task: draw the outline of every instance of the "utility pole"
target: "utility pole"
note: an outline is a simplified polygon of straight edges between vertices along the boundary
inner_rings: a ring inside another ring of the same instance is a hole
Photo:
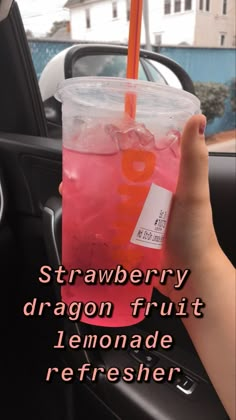
[[[152,51],[151,41],[150,40],[150,35],[149,18],[149,0],[143,0],[143,14],[145,33],[145,49]]]

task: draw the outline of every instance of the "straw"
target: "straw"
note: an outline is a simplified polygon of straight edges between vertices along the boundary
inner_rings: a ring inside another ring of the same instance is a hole
[[[142,8],[143,4],[143,0],[131,0],[130,17],[129,37],[128,48],[127,72],[126,75],[127,78],[136,79],[138,78],[139,64],[140,36],[141,34]],[[129,114],[131,118],[135,118],[136,110],[136,94],[127,93],[125,100],[125,112]]]

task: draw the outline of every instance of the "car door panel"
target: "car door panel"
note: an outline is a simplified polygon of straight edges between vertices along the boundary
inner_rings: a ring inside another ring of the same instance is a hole
[[[59,195],[58,190],[58,186],[61,181],[62,173],[61,141],[53,139],[4,133],[0,134],[1,161],[8,181],[11,194],[11,201],[14,198],[15,209],[30,215],[40,215],[46,200],[52,195]]]
[[[219,242],[223,250],[234,266],[236,266],[235,240],[235,236],[233,233],[236,227],[235,214],[236,216],[236,193],[235,195],[236,187],[236,154],[218,153],[211,153],[209,159],[209,177],[211,198],[211,202],[213,213],[214,224]]]
[[[151,353],[157,357],[157,361],[155,367],[162,367],[166,369],[175,366],[181,366],[185,375],[193,379],[196,384],[196,388],[192,395],[186,395],[178,390],[175,383],[163,383],[159,384],[151,381],[146,383],[138,383],[134,381],[130,384],[120,380],[116,383],[109,382],[101,375],[99,379],[93,384],[89,380],[82,386],[90,388],[119,418],[126,420],[132,418],[152,420],[156,419],[161,420],[177,420],[190,418],[197,419],[201,418],[205,420],[212,418],[219,420],[228,419],[227,415],[224,410],[199,360],[198,359],[177,346],[172,353],[155,350]],[[117,367],[122,372],[124,368],[131,367],[138,370],[138,363],[130,354],[129,349],[124,350],[116,350],[102,351],[100,355],[102,362],[93,363],[94,366],[105,366],[107,370],[112,367]],[[126,335],[140,334],[140,330],[137,326],[123,329],[118,329],[88,328],[87,334],[97,334],[99,337],[105,334],[128,334]],[[65,361],[65,366],[71,367],[75,370],[81,366],[80,351],[70,350]],[[75,396],[77,387],[78,397],[80,391],[79,382],[74,381]],[[156,327],[163,328],[164,321],[160,327],[158,320],[155,317]],[[79,325],[76,329],[77,333],[81,330]],[[143,337],[147,336],[147,332],[143,331]],[[169,332],[165,327],[164,332]],[[178,330],[174,336],[178,336]],[[68,327],[65,331],[69,331]]]

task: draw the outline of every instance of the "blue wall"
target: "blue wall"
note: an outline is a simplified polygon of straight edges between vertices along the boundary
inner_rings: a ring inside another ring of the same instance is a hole
[[[172,59],[181,65],[186,71],[194,82],[211,82],[220,83],[228,85],[232,79],[236,77],[235,73],[236,65],[236,55],[234,49],[210,48],[171,47],[161,47],[159,52],[164,55]],[[42,40],[29,40],[29,44],[38,79],[41,73],[48,61],[59,52],[75,43],[70,41],[66,42]],[[236,124],[235,119],[235,115],[232,111],[230,101],[227,99],[225,106],[225,115],[221,118],[216,118],[213,122],[208,125],[206,134],[208,135],[223,131],[235,129]]]
[[[232,79],[236,77],[236,55],[234,49],[210,48],[199,48],[161,47],[160,53],[169,57],[181,65],[186,71],[194,82],[207,82],[220,83],[228,85]],[[230,101],[228,98],[225,104],[225,112],[222,118],[215,118],[213,122],[209,123],[206,131],[206,135],[211,135],[223,131],[231,130],[235,129],[236,125],[235,113],[232,112]]]
[[[30,40],[28,41],[33,61],[37,76],[39,78],[43,70],[46,65],[56,54],[72,45],[72,43],[70,42],[48,41],[36,40]]]
[[[186,71],[189,74],[193,81],[225,83],[235,77],[236,61],[235,49],[209,48],[185,48],[163,47],[160,52],[179,63]]]

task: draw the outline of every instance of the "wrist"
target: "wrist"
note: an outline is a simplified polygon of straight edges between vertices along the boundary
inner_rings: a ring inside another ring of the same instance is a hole
[[[228,280],[230,278],[230,287],[234,287],[235,283],[233,285],[232,279],[235,278],[235,269],[222,250],[219,246],[216,246],[209,251],[209,250],[199,258],[195,258],[191,265],[187,267],[181,267],[183,271],[185,269],[190,269],[190,275],[182,288],[178,290],[172,289],[169,297],[175,304],[181,301],[184,296],[186,299],[193,301],[198,297],[208,302],[214,299],[216,292],[217,300],[221,299],[221,294],[218,293],[221,288],[223,293],[224,287],[229,287]]]

